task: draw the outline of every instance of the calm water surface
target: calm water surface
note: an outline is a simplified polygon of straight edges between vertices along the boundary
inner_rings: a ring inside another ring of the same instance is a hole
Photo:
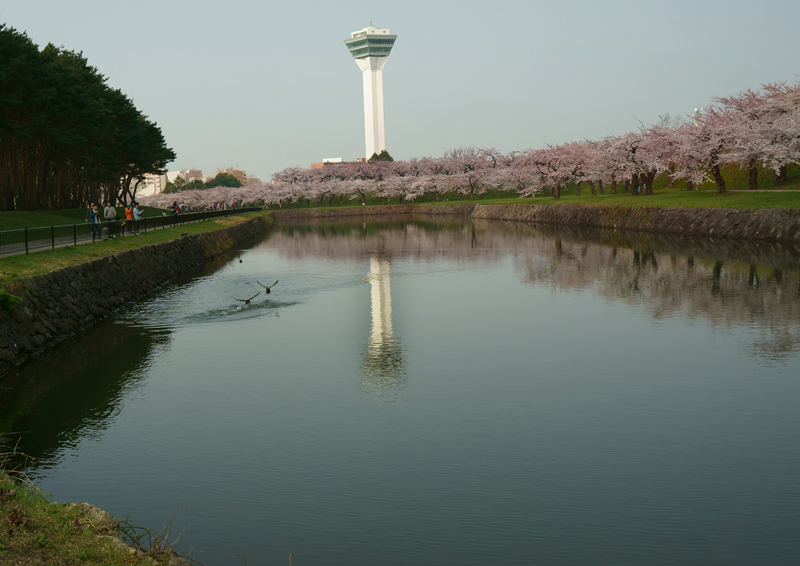
[[[351,224],[299,224],[280,227],[253,248],[207,266],[0,381],[0,430],[29,454],[58,460],[34,470],[39,483],[59,501],[88,501],[149,526],[161,527],[180,503],[173,530],[186,529],[181,548],[209,565],[236,564],[237,541],[258,565],[285,564],[290,553],[295,565],[522,564],[798,564],[800,551],[800,250],[790,246],[703,241],[484,222],[385,219]],[[281,283],[246,307],[232,298],[246,298],[278,278]]]

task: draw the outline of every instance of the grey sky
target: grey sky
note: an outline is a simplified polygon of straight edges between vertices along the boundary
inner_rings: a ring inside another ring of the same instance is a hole
[[[265,179],[285,166],[302,165],[328,157],[356,158],[364,153],[363,106],[360,72],[341,41],[371,22],[399,35],[384,72],[387,149],[396,159],[438,154],[458,146],[494,147],[506,151],[620,133],[637,127],[637,119],[653,123],[661,113],[684,114],[716,97],[772,81],[795,81],[800,73],[800,4],[797,0],[606,1],[426,1],[382,2],[262,1],[230,0],[226,2],[177,1],[0,0],[0,21],[27,33],[40,47],[49,42],[82,52],[90,61],[159,125],[178,157],[168,168],[198,167],[208,172],[234,164]]]

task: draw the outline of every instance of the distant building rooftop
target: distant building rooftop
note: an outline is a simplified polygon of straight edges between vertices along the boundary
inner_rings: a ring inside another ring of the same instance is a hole
[[[311,169],[315,169],[322,168],[328,166],[343,164],[348,164],[341,158],[324,158],[321,162],[311,163],[309,167]],[[357,158],[354,162],[364,162],[367,160],[364,158]]]

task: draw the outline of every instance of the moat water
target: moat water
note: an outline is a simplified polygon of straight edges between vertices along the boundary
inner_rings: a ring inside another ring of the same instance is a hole
[[[295,224],[279,227],[255,247],[209,264],[189,278],[179,280],[54,351],[0,379],[0,430],[25,453],[49,460],[32,470],[37,482],[58,501],[86,501],[159,530],[179,504],[172,532],[184,531],[179,548],[209,566],[241,563],[237,541],[255,564],[329,565],[731,564],[790,565],[800,560],[800,248],[785,245],[682,239],[642,234],[566,230],[515,223],[385,218],[375,222]],[[261,292],[248,308],[236,300]],[[269,285],[280,280],[268,296],[256,281]]]

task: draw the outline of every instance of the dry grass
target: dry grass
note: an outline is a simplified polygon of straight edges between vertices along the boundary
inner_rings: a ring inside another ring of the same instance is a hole
[[[155,543],[146,548],[141,545],[127,546],[119,536],[143,531],[127,522],[119,523],[106,513],[85,504],[61,504],[50,501],[48,496],[34,486],[25,473],[26,465],[32,460],[15,451],[0,454],[0,564],[12,564],[22,566],[70,566],[143,565],[165,564],[178,553],[174,551],[174,542],[169,542],[169,523],[164,531],[168,535],[149,536]]]

